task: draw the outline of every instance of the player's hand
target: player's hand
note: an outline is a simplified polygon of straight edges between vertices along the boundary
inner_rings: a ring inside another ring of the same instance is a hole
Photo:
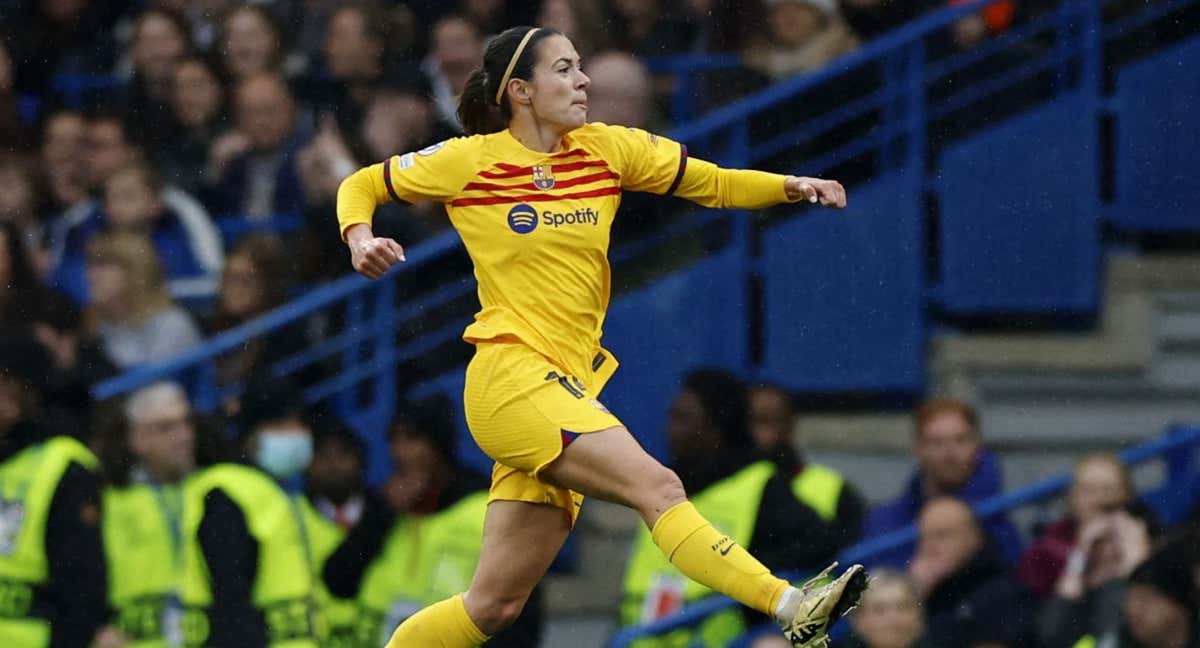
[[[394,239],[379,237],[375,237],[365,225],[356,225],[347,231],[347,243],[350,249],[352,265],[355,271],[371,279],[376,279],[384,275],[393,265],[405,261],[404,249]]]
[[[844,208],[847,203],[847,195],[844,187],[837,181],[817,178],[788,176],[785,180],[785,191],[789,199],[794,201],[801,200],[815,204],[819,202],[823,207]]]

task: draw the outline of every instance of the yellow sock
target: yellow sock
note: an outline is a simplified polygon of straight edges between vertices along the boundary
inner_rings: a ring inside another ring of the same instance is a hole
[[[773,616],[781,596],[789,588],[789,583],[772,575],[767,568],[731,539],[714,528],[696,509],[690,502],[685,501],[670,508],[659,517],[651,531],[652,539],[674,566],[691,579],[763,613]]]
[[[461,593],[427,607],[405,620],[396,630],[387,644],[385,648],[473,648],[482,644],[489,639],[468,616]]]

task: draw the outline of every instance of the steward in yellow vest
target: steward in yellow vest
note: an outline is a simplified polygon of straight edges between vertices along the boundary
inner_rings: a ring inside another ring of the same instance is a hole
[[[821,472],[797,494],[792,473],[782,473],[754,447],[750,437],[748,394],[742,381],[722,370],[700,369],[687,376],[682,390],[670,407],[666,434],[674,460],[673,466],[698,511],[737,543],[745,547],[773,571],[815,571],[826,564],[831,554],[827,546],[810,547],[809,535],[821,533],[828,523],[818,512],[833,510],[844,489],[841,481]],[[686,605],[711,595],[712,591],[684,577],[665,558],[642,527],[635,538],[625,576],[620,614],[621,626],[649,623],[678,612]],[[682,629],[665,636],[642,640],[634,644],[640,648],[724,647],[748,627],[742,610],[732,610],[711,617],[695,629]]]
[[[394,423],[389,433],[390,453],[396,470],[377,496],[369,497],[359,524],[351,530],[345,542],[327,560],[322,574],[329,589],[335,596],[358,599],[361,607],[359,636],[367,639],[366,647],[383,645],[401,621],[427,605],[468,589],[480,553],[489,482],[485,477],[454,464],[454,429],[447,402],[438,399],[416,404]],[[489,648],[525,648],[538,645],[541,627],[540,597],[537,589],[517,621],[487,642]]]
[[[43,648],[51,646],[87,646],[107,618],[105,595],[106,579],[101,537],[100,485],[95,456],[74,438],[54,435],[37,422],[42,416],[42,386],[52,362],[37,341],[3,336],[0,340],[0,646]]]
[[[184,490],[184,579],[182,591],[184,604],[183,635],[187,648],[207,647],[286,648],[314,648],[318,647],[313,569],[300,506],[279,484],[297,482],[312,457],[311,431],[298,390],[283,382],[251,382],[243,396],[239,421],[243,452],[254,460],[255,466],[224,462],[199,471],[187,480]]]
[[[339,598],[330,593],[321,578],[321,573],[328,558],[345,539],[348,532],[361,518],[366,502],[365,472],[366,450],[361,440],[350,430],[339,425],[323,424],[314,436],[314,459],[307,469],[304,493],[299,499],[312,558],[319,622],[317,632],[322,648],[340,648],[375,647],[375,636],[358,636],[364,627],[359,602],[352,598]]]
[[[118,633],[126,648],[163,648],[182,644],[183,518],[183,482],[198,466],[214,463],[218,451],[216,429],[198,424],[184,390],[176,383],[160,382],[131,393],[124,406],[124,416],[102,433],[99,448],[106,482],[103,494],[104,517],[102,526],[109,578],[109,604],[114,613],[106,632]]]
[[[809,462],[797,449],[793,440],[793,430],[796,415],[791,395],[778,386],[760,385],[750,390],[751,434],[758,449],[775,464],[780,474],[793,476],[792,485],[793,494],[813,511],[825,524],[806,535],[807,550],[813,558],[806,560],[814,567],[832,560],[836,554],[859,539],[866,512],[865,500],[840,474],[830,468]]]

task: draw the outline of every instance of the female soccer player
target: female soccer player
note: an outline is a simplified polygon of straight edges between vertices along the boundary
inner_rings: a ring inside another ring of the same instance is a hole
[[[777,619],[794,646],[824,646],[828,625],[855,604],[868,579],[858,564],[827,585],[792,588],[703,518],[688,500],[678,477],[645,452],[626,428],[595,398],[617,367],[616,360],[599,342],[610,294],[609,233],[623,189],[681,196],[706,206],[751,209],[800,200],[841,208],[846,202],[844,188],[835,181],[726,169],[689,157],[683,145],[638,129],[587,123],[587,78],[571,40],[551,29],[515,27],[493,38],[461,97],[457,115],[468,135],[362,168],[342,182],[337,202],[339,224],[357,272],[376,279],[405,257],[395,240],[373,236],[371,225],[374,208],[390,200],[443,202],[473,261],[481,308],[463,338],[477,347],[466,373],[463,407],[475,442],[495,461],[480,560],[467,592],[425,608],[399,625],[388,648],[474,647],[515,619],[572,528],[585,494],[636,509],[671,563],[689,578]]]

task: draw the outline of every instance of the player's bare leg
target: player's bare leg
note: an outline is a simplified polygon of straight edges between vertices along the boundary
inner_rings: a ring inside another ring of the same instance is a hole
[[[648,454],[624,427],[618,427],[579,435],[540,475],[544,480],[584,494],[629,506],[639,513],[651,531],[655,543],[681,572],[698,582],[779,620],[794,646],[825,646],[829,624],[854,606],[868,579],[861,566],[855,565],[827,585],[814,583],[797,590],[777,577],[739,545],[713,527],[692,506],[677,475]]]
[[[533,590],[549,568],[570,531],[565,512],[556,506],[517,501],[492,501],[487,508],[481,556],[465,599],[467,610],[473,621],[488,635],[493,635],[507,626],[517,618]]]
[[[563,510],[549,505],[512,501],[494,501],[487,506],[481,554],[468,592],[437,603],[422,610],[402,623],[388,642],[387,648],[472,648],[513,622],[520,614],[533,589],[543,576],[557,554],[570,529]]]

